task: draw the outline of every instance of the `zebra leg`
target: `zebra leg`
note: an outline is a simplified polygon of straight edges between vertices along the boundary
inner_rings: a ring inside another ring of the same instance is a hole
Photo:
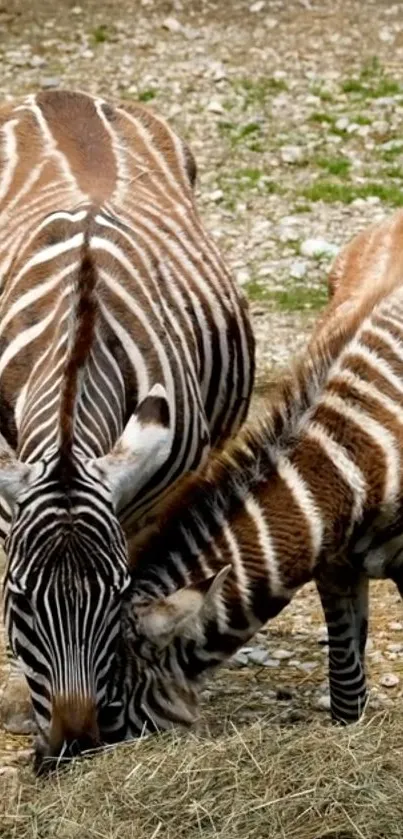
[[[364,663],[368,621],[368,578],[362,573],[353,584],[348,586],[347,593],[328,589],[323,582],[316,582],[328,628],[329,644],[329,680],[332,717],[334,721],[345,724],[357,721],[362,715],[366,701],[366,684]]]

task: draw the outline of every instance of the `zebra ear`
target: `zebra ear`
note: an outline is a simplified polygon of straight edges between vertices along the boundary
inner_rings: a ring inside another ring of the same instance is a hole
[[[131,416],[122,434],[109,454],[92,461],[107,482],[111,490],[113,503],[116,510],[128,503],[158,470],[165,462],[169,456],[172,442],[172,431],[170,427],[170,413],[167,395],[162,385],[156,384],[138,406],[135,413]]]
[[[0,493],[8,504],[12,507],[16,502],[21,493],[27,488],[30,482],[37,472],[37,464],[31,465],[23,462],[18,459],[14,451],[9,445],[1,433],[0,435]]]
[[[200,622],[213,604],[215,597],[222,587],[227,576],[231,569],[231,564],[221,568],[217,574],[198,583],[180,589],[164,598],[136,608],[141,633],[162,646],[168,644],[173,637],[181,634],[190,637],[197,637],[201,631]]]

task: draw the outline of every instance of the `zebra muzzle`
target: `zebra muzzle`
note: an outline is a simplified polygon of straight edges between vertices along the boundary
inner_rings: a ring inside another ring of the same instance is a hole
[[[72,695],[57,695],[53,698],[52,707],[52,716],[48,736],[37,742],[35,757],[35,769],[39,775],[60,767],[65,762],[89,750],[95,749],[101,745],[96,702],[93,698],[74,694]]]

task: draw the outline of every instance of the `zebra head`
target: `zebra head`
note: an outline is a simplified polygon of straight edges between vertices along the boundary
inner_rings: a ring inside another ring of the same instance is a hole
[[[3,438],[0,442],[0,491],[11,506],[12,518],[9,535],[6,541],[7,567],[4,589],[6,626],[12,650],[20,662],[29,686],[38,733],[37,766],[51,765],[56,757],[71,755],[103,742],[102,713],[110,703],[109,687],[121,625],[122,596],[130,580],[126,542],[118,517],[119,506],[127,501],[128,494],[136,492],[165,461],[171,445],[168,405],[164,389],[157,385],[140,404],[110,453],[102,457],[89,459],[76,452],[66,465],[58,450],[34,464],[20,462]]]
[[[220,632],[217,620],[216,598],[220,596],[223,584],[232,567],[227,565],[214,575],[197,583],[185,586],[165,596],[149,593],[155,584],[138,586],[134,581],[125,600],[122,615],[122,627],[119,652],[120,663],[114,675],[114,694],[124,696],[124,706],[116,727],[119,735],[116,739],[138,736],[144,732],[164,730],[176,725],[188,726],[196,721],[198,708],[198,696],[201,678],[207,670],[216,666],[232,653],[226,647],[230,641],[232,649],[236,644]]]

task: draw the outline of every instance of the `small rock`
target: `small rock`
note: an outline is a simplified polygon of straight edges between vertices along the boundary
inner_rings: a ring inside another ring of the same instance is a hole
[[[307,271],[307,264],[303,261],[296,261],[291,264],[290,269],[290,276],[295,279],[302,279],[306,275]]]
[[[248,656],[244,651],[240,650],[233,655],[230,660],[230,663],[236,666],[247,666],[248,662]]]
[[[218,202],[223,198],[224,194],[222,190],[221,189],[217,189],[210,193],[209,198],[214,202]]]
[[[207,105],[207,110],[213,113],[220,114],[226,113],[221,103],[216,100],[211,100]]]
[[[304,155],[304,149],[299,146],[283,146],[280,150],[280,155],[283,162],[289,164],[296,164],[302,162]]]
[[[317,662],[312,662],[307,661],[309,662],[303,662],[299,664],[299,668],[298,669],[308,673],[312,672],[318,665]]]
[[[402,622],[398,621],[390,621],[388,625],[390,630],[395,631],[400,631],[403,629],[403,625]]]
[[[265,26],[269,31],[274,29],[277,25],[278,24],[278,20],[272,17],[268,16],[267,18],[266,16],[263,22]],[[286,73],[283,73],[283,79],[286,75]],[[275,71],[278,72],[284,72],[282,71]],[[274,74],[274,79],[276,75],[277,74]]]
[[[31,66],[35,68],[44,66],[47,64],[47,60],[43,56],[37,55],[33,55],[30,61]]]
[[[279,661],[270,658],[268,651],[264,649],[257,648],[250,652],[248,657],[250,662],[254,664],[264,666],[275,667],[279,666]]]
[[[289,228],[285,227],[280,227],[279,232],[279,238],[281,242],[289,242],[296,241],[300,238],[300,234],[298,230],[292,227]]]
[[[329,711],[331,706],[330,695],[322,695],[314,699],[313,706],[316,710]]]
[[[249,270],[245,268],[243,268],[236,272],[236,278],[239,285],[243,285],[250,281],[250,279],[251,279]]]
[[[336,121],[335,125],[336,129],[344,131],[347,130],[349,123],[349,119],[346,117],[341,117]]]
[[[265,0],[256,0],[256,2],[252,3],[250,7],[249,6],[249,11],[253,13],[257,13],[261,11],[262,11],[266,4]]]
[[[339,247],[337,245],[330,243],[323,239],[316,239],[312,238],[304,241],[301,245],[300,251],[303,256],[320,258],[318,257],[324,256],[335,257],[339,251]]]
[[[401,643],[390,643],[392,644],[388,644],[387,649],[389,651],[392,653],[401,653],[403,650],[403,644]]]
[[[399,683],[400,679],[396,674],[392,673],[387,673],[382,675],[379,681],[379,684],[384,687],[389,688],[395,687]]]
[[[163,28],[171,32],[176,33],[180,32],[182,30],[182,26],[180,22],[176,18],[172,17],[168,17],[163,20],[162,25]]]
[[[283,649],[279,648],[281,649],[275,650],[271,653],[271,655],[273,659],[284,660],[292,658],[293,654],[291,651]]]
[[[59,87],[61,81],[60,77],[44,77],[41,81],[41,87],[44,89],[56,88]]]

